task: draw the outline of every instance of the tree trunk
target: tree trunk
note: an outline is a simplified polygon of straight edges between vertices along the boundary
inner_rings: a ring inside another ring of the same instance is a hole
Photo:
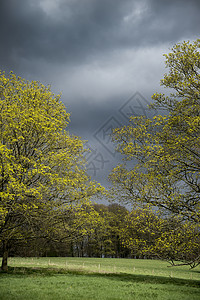
[[[2,261],[1,270],[7,272],[8,270],[8,263],[7,265],[8,259],[8,243],[7,241],[3,241],[3,254]]]

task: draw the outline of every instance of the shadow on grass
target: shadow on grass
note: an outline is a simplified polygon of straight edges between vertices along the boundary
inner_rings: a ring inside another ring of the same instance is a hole
[[[63,275],[86,276],[100,278],[106,278],[106,279],[122,281],[127,282],[141,282],[155,284],[164,284],[183,285],[192,287],[196,287],[200,288],[200,281],[191,279],[189,280],[177,278],[167,277],[148,275],[130,274],[126,273],[104,273],[90,272],[78,270],[70,270],[54,268],[50,268],[28,267],[9,267],[7,272],[0,272],[0,276],[3,275],[7,276],[11,275],[24,276],[40,276],[44,277],[48,276]]]
[[[200,271],[198,270],[193,270],[194,273],[200,273]]]

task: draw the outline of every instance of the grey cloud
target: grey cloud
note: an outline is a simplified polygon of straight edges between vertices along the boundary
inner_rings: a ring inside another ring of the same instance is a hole
[[[152,16],[153,21],[150,26],[155,32],[155,36],[160,42],[169,41],[173,42],[177,42],[177,40],[188,39],[192,36],[195,38],[199,36],[200,20],[199,16],[200,8],[200,2],[197,0],[193,0],[189,1],[185,0],[169,0],[167,1],[151,0],[150,4]]]
[[[0,54],[4,64],[17,64],[17,59],[21,58],[29,60],[34,60],[41,59],[49,63],[56,64],[78,64],[97,59],[116,49],[122,49],[147,46],[156,43],[160,43],[168,41],[175,41],[191,35],[197,34],[200,27],[199,10],[199,1],[164,1],[152,0],[148,1],[118,0],[108,0],[62,1],[58,2],[57,10],[48,13],[39,5],[39,1],[34,2],[30,0],[23,1],[3,0],[0,4],[1,45]]]
[[[0,12],[1,28],[3,28],[1,35],[2,44],[1,51],[4,57],[7,56],[12,60],[15,56],[31,58],[43,57],[47,61],[63,63],[63,59],[69,63],[73,61],[78,63],[95,54],[97,50],[100,51],[112,45],[113,40],[110,36],[111,32],[117,31],[117,26],[123,14],[124,9],[130,1],[122,2],[116,0],[113,7],[113,1],[85,1],[81,2],[75,1],[65,1],[61,2],[59,10],[55,13],[57,16],[45,14],[41,7],[35,5],[31,5],[32,1],[14,1],[8,0],[1,2]]]

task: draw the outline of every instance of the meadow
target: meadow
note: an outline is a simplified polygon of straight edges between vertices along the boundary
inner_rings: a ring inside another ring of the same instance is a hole
[[[109,299],[124,300],[133,299],[137,300],[150,299],[167,300],[165,299],[188,300],[200,300],[200,266],[192,270],[188,266],[172,267],[166,262],[155,260],[124,259],[94,258],[65,258],[61,257],[57,258],[17,258],[9,258],[9,269],[8,273],[0,272],[0,299],[5,300],[11,300],[25,299],[29,300],[64,299],[84,299],[82,300]]]

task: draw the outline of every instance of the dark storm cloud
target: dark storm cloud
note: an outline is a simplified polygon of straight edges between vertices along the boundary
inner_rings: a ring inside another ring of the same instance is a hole
[[[112,0],[58,1],[55,9],[48,8],[48,1],[15,0],[1,0],[0,5],[1,45],[0,49],[1,61],[3,65],[11,65],[16,63],[19,58],[30,60],[40,60],[55,63],[81,64],[83,62],[94,60],[116,49],[122,50],[127,48],[147,46],[150,44],[166,42],[184,38],[192,34],[197,34],[200,27],[199,8],[199,1],[166,1],[152,0],[148,1],[118,0]]]
[[[3,28],[1,35],[1,54],[4,58],[8,57],[12,59],[18,56],[25,58],[38,58],[53,62],[60,62],[66,61],[69,63],[80,63],[80,61],[92,56],[101,51],[114,46],[113,42],[116,44],[117,28],[123,15],[128,9],[130,5],[130,1],[115,1],[62,1],[58,2],[57,11],[48,12],[42,9],[39,5],[39,1],[25,1],[20,0],[16,1],[7,0],[1,2],[0,12],[1,28]]]
[[[151,30],[157,38],[157,41],[163,42],[168,41],[177,42],[177,40],[188,39],[192,36],[195,37],[199,37],[200,20],[199,16],[200,10],[200,0],[193,0],[189,1],[185,0],[169,0],[167,1],[151,0],[150,3],[152,15]]]

